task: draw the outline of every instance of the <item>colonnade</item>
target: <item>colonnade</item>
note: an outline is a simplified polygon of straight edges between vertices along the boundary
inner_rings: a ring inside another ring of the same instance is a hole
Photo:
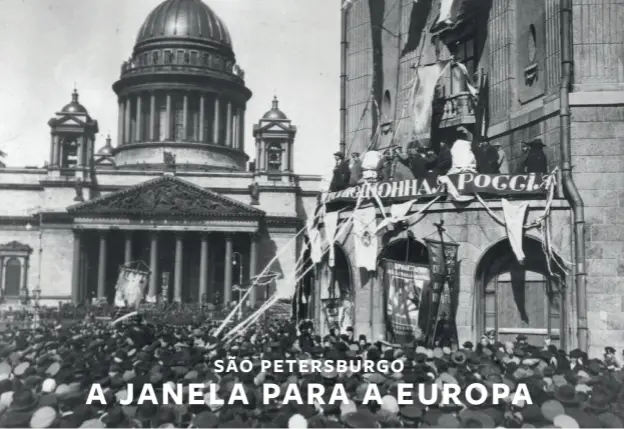
[[[98,234],[97,279],[97,299],[107,298],[107,274],[110,232],[102,229]],[[173,270],[173,300],[180,303],[183,298],[184,269],[183,264],[185,257],[185,237],[183,232],[175,233],[175,251]],[[83,232],[79,230],[74,230],[74,241],[72,277],[72,300],[77,304],[84,298],[81,290],[84,279],[81,270],[82,265]],[[150,297],[157,297],[159,293],[159,283],[161,279],[159,275],[159,248],[161,231],[152,231],[149,235],[149,260],[148,264],[151,272],[147,294]],[[208,296],[209,273],[211,269],[209,266],[210,232],[197,232],[200,241],[199,270],[199,283],[198,298]],[[234,249],[234,233],[225,233],[224,268],[225,266],[222,295],[223,303],[227,304],[232,301],[232,293],[233,279],[232,272]],[[254,276],[257,272],[258,246],[258,237],[255,233],[250,236],[249,261],[249,277]],[[134,261],[133,256],[133,231],[125,231],[124,236],[124,263],[127,264]],[[253,289],[249,296],[250,305],[255,305],[257,295]]]
[[[118,144],[161,141],[172,141],[216,144],[243,151],[245,112],[244,103],[238,103],[219,94],[184,90],[172,91],[163,91],[149,91],[133,93],[119,99],[118,134]]]

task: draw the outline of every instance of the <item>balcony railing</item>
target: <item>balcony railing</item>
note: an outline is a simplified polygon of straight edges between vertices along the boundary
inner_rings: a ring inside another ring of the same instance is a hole
[[[434,108],[434,114],[439,120],[439,128],[449,128],[467,124],[474,124],[476,121],[474,100],[469,92],[461,92],[453,95],[441,98],[435,101]]]

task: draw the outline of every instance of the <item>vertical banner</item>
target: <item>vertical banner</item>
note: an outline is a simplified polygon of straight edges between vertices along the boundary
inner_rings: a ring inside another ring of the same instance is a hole
[[[421,319],[425,328],[427,345],[433,346],[440,342],[457,343],[457,330],[455,320],[455,313],[457,306],[458,291],[457,286],[457,266],[458,244],[454,243],[447,243],[440,241],[425,239],[428,250],[431,274],[431,283],[430,294],[427,298],[430,302],[429,313]]]
[[[430,270],[427,266],[391,260],[383,260],[382,264],[384,272],[384,285],[386,308],[386,320],[392,336],[395,343],[403,344],[412,341],[422,335],[422,331],[419,325],[419,314],[423,305],[422,301],[423,293],[428,287],[430,280]]]
[[[115,306],[120,307],[138,307],[143,299],[144,294],[147,283],[149,273],[138,270],[125,267],[121,267],[116,286],[115,297]]]

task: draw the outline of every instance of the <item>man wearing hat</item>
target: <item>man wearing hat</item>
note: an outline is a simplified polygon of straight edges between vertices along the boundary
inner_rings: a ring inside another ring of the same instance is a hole
[[[362,177],[362,168],[361,163],[360,156],[359,152],[353,152],[351,154],[350,165],[349,163],[350,173],[349,186],[357,186]]]
[[[399,147],[393,148],[395,156],[400,164],[408,168],[414,178],[418,179],[426,177],[427,173],[427,162],[425,158],[425,151],[420,146],[418,141],[413,141],[408,144],[407,154],[402,153]]]
[[[335,161],[335,167],[334,165],[332,180],[330,186],[330,192],[336,192],[348,188],[350,181],[350,171],[348,162],[344,158],[344,154],[341,152],[336,152],[333,154]]]
[[[607,368],[611,371],[613,371],[618,370],[621,366],[617,359],[616,354],[616,350],[612,347],[605,347],[604,359],[604,363]]]
[[[498,168],[498,174],[509,174],[509,166],[507,157],[503,149],[500,141],[496,141],[491,144],[496,149],[498,158],[497,162]]]
[[[545,145],[543,143],[541,139],[534,139],[527,142],[523,143],[523,151],[527,154],[523,164],[523,173],[547,173],[548,171],[547,159],[544,150]]]

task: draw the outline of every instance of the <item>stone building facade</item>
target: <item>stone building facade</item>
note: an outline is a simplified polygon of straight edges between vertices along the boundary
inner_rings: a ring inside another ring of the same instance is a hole
[[[321,177],[296,175],[292,166],[296,128],[280,109],[277,98],[254,128],[256,158],[252,163],[244,151],[245,131],[245,106],[252,93],[245,85],[244,72],[237,64],[227,27],[205,3],[192,0],[165,0],[148,15],[139,32],[131,58],[122,65],[120,79],[112,86],[119,99],[118,136],[114,145],[110,136],[100,148],[96,148],[97,123],[74,91],[71,101],[51,118],[49,158],[43,168],[0,168],[0,246],[2,294],[4,305],[15,306],[39,294],[41,304],[51,305],[70,300],[77,304],[97,298],[112,302],[120,265],[139,264],[150,271],[148,297],[160,296],[167,287],[169,301],[227,303],[237,300],[236,287],[261,271],[281,249],[285,249],[268,269],[285,277],[294,272],[300,245],[298,233],[309,212],[315,208]],[[271,291],[261,288],[251,295],[252,306],[265,299]]]
[[[592,355],[601,355],[605,346],[624,347],[624,229],[622,224],[624,167],[624,148],[621,137],[624,126],[624,80],[622,22],[624,4],[620,1],[491,0],[487,1],[454,0],[448,21],[440,23],[441,3],[447,0],[359,0],[345,12],[346,31],[345,100],[346,123],[344,147],[347,152],[366,152],[375,136],[381,148],[393,143],[405,147],[413,138],[413,106],[409,99],[419,67],[454,58],[466,68],[476,87],[483,89],[476,108],[461,101],[466,98],[466,76],[451,67],[441,76],[433,103],[431,142],[444,138],[444,120],[438,120],[441,114],[471,128],[480,139],[500,143],[507,156],[511,173],[521,173],[523,160],[522,142],[541,137],[551,171],[558,167],[558,187],[549,218],[553,247],[561,259],[569,262],[561,276],[553,276],[541,261],[524,268],[526,295],[541,297],[528,305],[528,319],[519,314],[519,308],[506,288],[514,272],[503,260],[509,248],[504,229],[479,202],[462,206],[440,201],[429,207],[423,220],[409,229],[417,242],[437,231],[432,224],[444,218],[448,235],[460,244],[461,278],[457,321],[460,340],[476,340],[489,328],[498,330],[500,338],[509,339],[522,332],[537,341],[550,333],[563,348],[587,347]],[[373,311],[379,306],[383,273],[363,276],[362,269],[348,269],[355,288],[355,316],[362,331],[375,337],[386,334],[382,311]],[[543,246],[543,234],[527,229],[528,245],[539,254]],[[546,201],[529,197],[529,221],[540,213]],[[483,196],[492,213],[500,215],[500,197]],[[348,238],[343,249],[352,267],[354,254]],[[383,137],[383,126],[393,129],[391,143]],[[380,236],[380,249],[386,249],[388,237]],[[562,300],[553,299],[553,281]],[[413,213],[424,206],[425,201],[413,205]],[[375,315],[369,322],[365,310]]]

